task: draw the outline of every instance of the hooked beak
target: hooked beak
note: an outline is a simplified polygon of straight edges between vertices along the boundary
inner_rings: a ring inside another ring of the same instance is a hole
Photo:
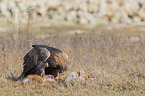
[[[63,74],[67,71],[63,71],[61,68],[61,71]]]

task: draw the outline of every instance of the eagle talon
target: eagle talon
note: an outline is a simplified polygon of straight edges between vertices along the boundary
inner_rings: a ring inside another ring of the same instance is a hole
[[[48,82],[50,81],[48,80],[43,80],[43,82],[41,83]]]

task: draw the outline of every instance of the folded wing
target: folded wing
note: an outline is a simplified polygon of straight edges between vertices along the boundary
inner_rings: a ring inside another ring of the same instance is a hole
[[[19,79],[21,79],[21,80],[28,75],[32,74],[36,74],[42,76],[44,72],[45,67],[47,66],[47,62],[46,61],[50,56],[50,52],[45,48],[38,47],[34,47],[25,55],[24,60],[23,67],[23,71]]]

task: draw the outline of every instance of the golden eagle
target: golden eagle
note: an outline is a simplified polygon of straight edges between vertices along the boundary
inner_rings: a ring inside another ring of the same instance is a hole
[[[43,77],[44,76],[50,74],[55,76],[53,77],[57,77],[59,73],[62,73],[66,71],[67,69],[68,55],[66,54],[62,51],[56,48],[47,46],[48,45],[32,45],[33,48],[24,56],[23,69],[23,71],[19,78],[19,80],[22,80],[29,75],[35,74]]]

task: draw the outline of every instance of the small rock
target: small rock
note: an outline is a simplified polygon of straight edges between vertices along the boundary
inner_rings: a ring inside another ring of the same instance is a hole
[[[132,36],[134,37],[130,37],[130,40],[133,42],[137,42],[141,39],[137,36]]]
[[[84,34],[86,32],[83,30],[73,30],[68,33],[75,34]]]
[[[121,23],[126,24],[131,24],[132,23],[132,19],[131,19],[127,17],[123,17],[122,19],[121,17]]]
[[[141,18],[138,16],[134,16],[133,18],[133,22],[141,22]]]
[[[44,34],[46,35],[41,35],[37,36],[37,38],[46,39],[44,38],[49,38],[50,35],[48,34]]]

